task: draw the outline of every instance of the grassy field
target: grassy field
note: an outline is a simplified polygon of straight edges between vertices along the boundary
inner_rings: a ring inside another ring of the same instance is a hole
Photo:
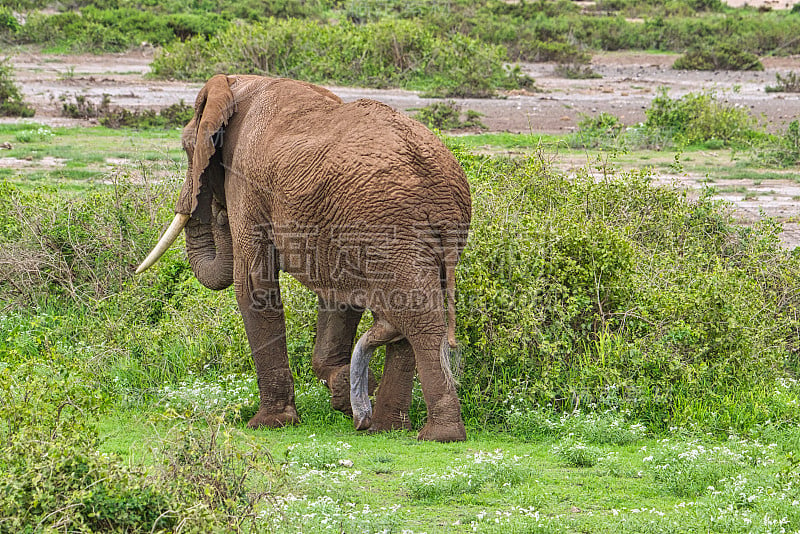
[[[308,392],[315,400],[304,402],[307,409],[317,410],[301,426],[274,431],[232,431],[229,438],[237,450],[249,450],[253,443],[272,454],[272,463],[262,457],[260,466],[273,476],[266,476],[253,469],[252,483],[268,487],[269,495],[254,510],[253,530],[271,532],[500,532],[762,532],[797,531],[800,519],[797,485],[799,475],[792,454],[800,445],[798,429],[767,429],[745,437],[733,435],[724,440],[683,429],[656,438],[618,414],[589,415],[581,413],[552,418],[541,436],[527,440],[472,428],[467,442],[455,444],[417,443],[414,434],[356,435],[348,418],[325,410],[325,396],[322,390]],[[100,426],[108,438],[101,449],[140,461],[152,459],[151,447],[183,423],[136,411],[105,416]],[[200,433],[210,434],[209,428],[203,424],[196,427]]]

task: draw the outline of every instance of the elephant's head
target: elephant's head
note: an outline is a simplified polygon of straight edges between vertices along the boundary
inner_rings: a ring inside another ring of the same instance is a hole
[[[200,282],[212,289],[222,289],[231,285],[233,278],[233,258],[231,233],[228,225],[224,191],[225,171],[222,158],[223,130],[235,111],[236,104],[227,75],[217,75],[210,79],[199,93],[195,103],[194,117],[183,130],[182,143],[188,157],[188,170],[176,207],[176,215],[170,226],[153,250],[137,269],[137,273],[144,271],[158,260],[185,228],[187,251],[193,271]]]

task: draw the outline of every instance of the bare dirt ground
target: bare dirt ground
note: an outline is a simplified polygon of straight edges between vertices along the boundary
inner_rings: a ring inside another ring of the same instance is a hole
[[[763,88],[776,82],[775,73],[800,72],[800,57],[763,58],[764,72],[690,72],[670,69],[677,55],[623,52],[596,54],[591,67],[603,78],[584,80],[569,80],[556,76],[553,63],[524,64],[523,71],[535,79],[540,92],[511,91],[492,99],[455,99],[461,107],[482,113],[481,121],[493,132],[538,133],[568,133],[574,131],[582,117],[604,111],[618,116],[625,124],[632,125],[644,120],[644,112],[660,87],[667,87],[672,97],[703,90],[715,90],[721,100],[746,107],[772,131],[783,131],[789,122],[800,117],[800,93],[767,93]],[[123,54],[64,56],[20,52],[11,58],[24,97],[37,111],[34,121],[55,126],[88,124],[92,122],[61,117],[62,99],[82,95],[97,103],[107,94],[112,105],[132,109],[157,109],[182,101],[192,103],[202,84],[147,79],[153,49],[142,49]],[[734,180],[737,187],[746,187],[750,194],[720,194],[733,203],[737,213],[745,222],[761,217],[761,211],[784,222],[783,240],[791,247],[800,245],[800,184],[793,179],[771,179],[767,180]],[[435,101],[410,91],[330,87],[346,101],[372,97],[407,113]],[[665,180],[677,179],[690,188],[699,188],[706,177],[685,174],[680,176],[665,176]],[[567,169],[576,162],[563,161]]]

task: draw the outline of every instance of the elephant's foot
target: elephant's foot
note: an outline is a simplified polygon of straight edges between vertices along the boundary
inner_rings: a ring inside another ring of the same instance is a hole
[[[370,433],[387,432],[400,430],[403,431],[408,431],[412,430],[410,420],[405,421],[373,422],[369,429]]]
[[[350,365],[345,365],[331,373],[327,385],[331,393],[331,407],[335,410],[340,411],[347,415],[352,417],[352,409],[350,395]],[[371,396],[378,385],[371,370],[369,370],[368,385],[368,392]]]
[[[296,409],[294,405],[289,405],[277,412],[274,408],[260,407],[258,411],[249,421],[247,426],[252,429],[265,427],[268,428],[276,428],[296,424],[300,422]]]
[[[411,421],[407,410],[387,408],[384,404],[376,402],[371,425],[369,429],[372,432],[381,432],[397,430],[411,430]]]
[[[466,440],[466,431],[460,413],[460,404],[456,396],[443,396],[433,407],[429,407],[428,417],[428,421],[418,434],[418,440],[444,442],[462,441]]]
[[[418,440],[442,442],[443,443],[447,442],[462,441],[466,441],[466,432],[462,421],[454,423],[449,423],[445,424],[433,422],[429,422],[422,428],[417,437]]]

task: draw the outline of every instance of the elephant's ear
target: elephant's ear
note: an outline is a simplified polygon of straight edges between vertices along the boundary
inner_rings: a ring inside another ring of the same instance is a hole
[[[230,88],[228,77],[224,75],[216,75],[207,82],[198,95],[195,104],[194,117],[184,130],[182,142],[190,161],[186,180],[183,186],[176,208],[177,213],[196,215],[202,220],[207,220],[210,215],[211,187],[211,177],[224,172],[223,169],[213,168],[212,158],[217,150],[222,147],[223,129],[235,111],[235,100]],[[222,164],[217,156],[216,167]]]

